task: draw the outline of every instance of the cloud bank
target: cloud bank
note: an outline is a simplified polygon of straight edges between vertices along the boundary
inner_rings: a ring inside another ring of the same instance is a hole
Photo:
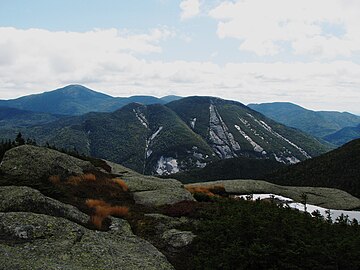
[[[360,51],[360,36],[357,29],[360,24],[360,2],[356,0],[270,0],[243,0],[234,2],[225,1],[215,7],[209,12],[210,16],[218,21],[217,34],[220,38],[233,38],[239,40],[239,50],[249,51],[261,56],[278,54],[290,47],[291,53],[298,55],[309,55],[318,58],[330,59],[339,56],[350,56],[354,53]]]
[[[115,96],[127,96],[141,94],[160,96],[174,94],[183,96],[194,95],[210,95],[237,100],[246,104],[252,102],[290,101],[312,109],[350,111],[360,114],[359,104],[360,75],[360,43],[360,36],[357,29],[360,24],[360,2],[356,0],[250,0],[202,2],[198,0],[182,0],[180,4],[180,24],[190,26],[186,20],[202,14],[201,23],[209,22],[216,23],[213,39],[220,39],[219,48],[205,61],[169,61],[166,56],[173,45],[179,42],[182,35],[170,28],[162,26],[139,33],[124,29],[96,29],[85,32],[50,31],[43,29],[28,29],[24,30],[10,27],[0,27],[0,98],[10,98],[53,89],[69,84],[78,83]],[[222,53],[221,40],[232,39],[244,55],[254,55],[251,62],[227,62],[222,64],[214,62]],[[190,48],[193,41],[189,40],[184,49]],[[197,37],[195,33],[190,33],[195,42]],[[203,46],[207,46],[207,41],[202,41]]]

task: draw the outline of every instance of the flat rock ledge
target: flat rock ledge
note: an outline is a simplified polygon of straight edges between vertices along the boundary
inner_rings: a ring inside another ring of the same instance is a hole
[[[148,242],[132,234],[130,230],[124,230],[117,226],[124,226],[123,222],[114,222],[108,232],[93,231],[63,218],[26,212],[9,212],[0,214],[0,269],[25,270],[47,269],[86,270],[133,269],[166,270],[174,269],[163,254]]]
[[[173,179],[163,179],[151,176],[146,176],[133,171],[125,167],[118,164],[106,161],[111,168],[111,173],[117,175],[126,182],[128,186],[130,191],[133,192],[134,199],[136,203],[149,206],[158,206],[168,204],[174,204],[181,201],[193,201],[195,200],[191,193],[186,190],[181,182],[177,180]]]
[[[51,198],[47,197],[42,194],[37,190],[28,187],[20,186],[4,186],[0,188],[0,212],[30,212],[49,215],[58,217],[62,217],[74,222],[82,225],[86,224],[89,220],[89,216],[84,213],[80,211],[75,207],[71,205],[63,203]]]

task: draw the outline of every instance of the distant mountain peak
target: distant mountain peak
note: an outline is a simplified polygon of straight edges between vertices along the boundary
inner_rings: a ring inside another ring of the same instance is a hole
[[[0,100],[0,107],[14,108],[36,112],[42,112],[54,114],[69,115],[79,115],[91,112],[113,112],[130,103],[135,102],[142,104],[154,104],[158,103],[163,104],[167,102],[152,96],[114,97],[88,88],[82,85],[76,84],[71,84],[64,87],[38,94],[30,95],[10,100]]]
[[[82,85],[76,84],[72,84],[61,88],[47,92],[44,93],[60,93],[68,96],[69,97],[79,98],[89,96],[100,96],[109,98],[113,98],[111,96],[91,89],[86,87]]]

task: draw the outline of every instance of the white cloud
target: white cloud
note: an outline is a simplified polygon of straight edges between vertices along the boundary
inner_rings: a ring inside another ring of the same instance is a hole
[[[0,98],[11,98],[57,88],[68,84],[79,83],[100,91],[106,92],[114,96],[126,96],[138,94],[161,96],[170,94],[185,95],[211,95],[238,100],[244,103],[254,102],[291,101],[314,109],[347,110],[359,113],[360,65],[348,61],[300,63],[231,63],[220,65],[210,62],[171,61],[173,62],[143,60],[143,54],[161,52],[160,41],[173,35],[170,30],[154,30],[144,35],[131,35],[113,29],[92,31],[84,33],[70,32],[52,32],[38,29],[20,30],[12,28],[0,28]]]
[[[274,55],[280,53],[284,48],[283,44],[290,44],[294,54],[315,56],[317,58],[333,58],[337,56],[350,56],[352,53],[360,51],[360,37],[357,30],[360,23],[360,2],[356,0],[271,0],[238,0],[234,2],[226,1],[218,5],[209,12],[209,15],[218,21],[218,26],[217,33],[220,38],[234,38],[240,41],[240,50],[253,52],[260,56],[267,55]],[[334,30],[338,28],[343,29],[343,33],[339,33]]]
[[[181,16],[180,14],[182,20],[188,19],[197,15],[200,13],[200,0],[182,0],[180,4],[181,14]]]

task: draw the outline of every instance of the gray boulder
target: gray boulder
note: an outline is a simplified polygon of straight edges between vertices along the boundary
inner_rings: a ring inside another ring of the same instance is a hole
[[[90,162],[81,160],[63,153],[47,148],[28,145],[24,145],[12,149],[6,152],[0,167],[1,171],[7,175],[16,178],[20,180],[39,179],[45,176],[49,176],[50,172],[53,175],[57,174],[61,175],[78,174],[82,174],[85,169],[94,169],[94,166]]]
[[[0,237],[3,239],[0,242],[0,269],[19,269],[23,270],[46,269],[92,270],[99,269],[109,270],[114,269],[152,269],[157,270],[166,269],[174,269],[164,256],[154,247],[146,241],[134,235],[128,230],[119,227],[123,226],[122,222],[114,223],[109,232],[92,231],[72,222],[62,218],[39,214],[22,212],[11,212],[7,213],[0,213]]]
[[[45,196],[38,191],[34,189],[28,187],[18,186],[5,186],[0,188],[0,212],[30,212],[49,215],[53,216],[62,217],[79,224],[85,224],[89,221],[89,217],[85,214],[78,210],[76,207],[66,204],[60,202],[51,198]]]
[[[162,234],[162,238],[166,243],[169,246],[176,249],[181,248],[187,246],[192,243],[192,242],[195,237],[195,235],[190,231],[182,231],[175,229],[171,229],[166,231]]]

